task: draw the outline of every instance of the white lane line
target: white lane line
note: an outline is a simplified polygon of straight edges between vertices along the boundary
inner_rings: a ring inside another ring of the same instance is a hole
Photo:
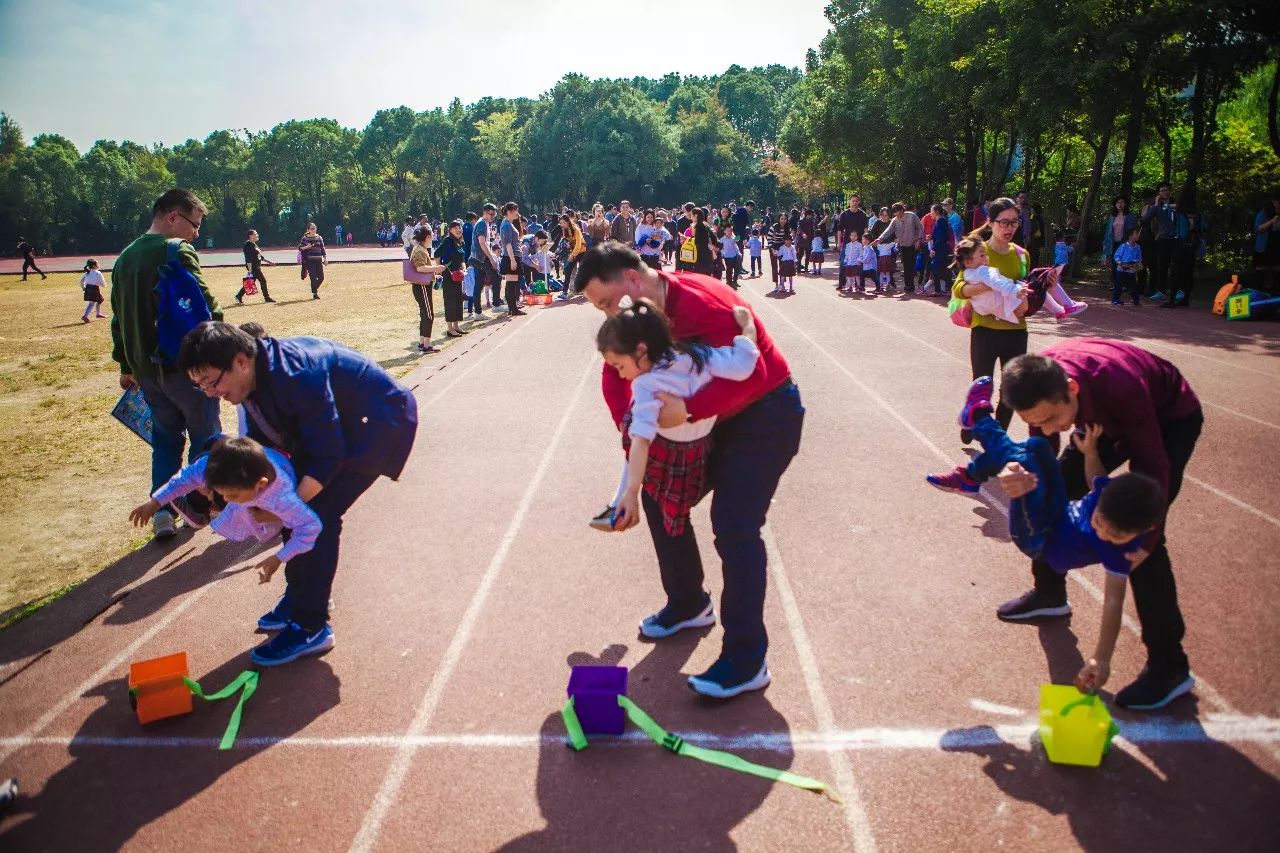
[[[1208,401],[1201,397],[1200,402],[1204,405],[1237,417],[1253,422],[1262,426],[1277,430],[1280,430],[1280,424],[1276,424],[1219,404]]]
[[[418,707],[407,734],[410,738],[422,736],[430,724],[442,698],[444,691],[460,660],[463,650],[469,641],[488,595],[533,504],[533,499],[548,471],[553,457],[576,409],[587,379],[598,364],[598,356],[593,354],[586,362],[571,397],[534,473],[488,566]],[[400,747],[350,847],[351,851],[368,851],[373,848],[383,823],[403,784],[413,759],[416,748],[411,741],[404,741]]]
[[[1194,357],[1223,366],[1235,371],[1243,371],[1256,374],[1274,380],[1280,380],[1280,374],[1274,373],[1234,362],[1206,355],[1195,350],[1182,347],[1167,343],[1158,339],[1154,339],[1136,334],[1137,330],[1132,330],[1127,333],[1145,345],[1162,348]],[[1111,328],[1075,318],[1080,324],[1094,328],[1110,335],[1116,333],[1116,329]]]
[[[132,659],[136,652],[216,586],[214,582],[209,582],[193,592],[185,599],[170,610],[146,631],[51,707],[20,735],[0,741],[4,744],[0,751],[0,762],[4,761],[23,746],[34,741],[37,735],[45,729],[81,697],[110,678],[118,678],[123,667]],[[260,546],[255,542],[231,562],[235,563],[246,559]]]
[[[507,343],[519,335],[541,316],[541,312],[537,312],[513,332],[505,337],[462,371],[450,382],[429,400],[421,405],[420,408],[429,408],[439,401],[453,388],[487,360]]]
[[[771,310],[874,401],[888,414],[902,425],[947,465],[955,461],[914,426],[883,398],[863,383],[837,359],[780,310],[766,302]],[[1222,694],[1210,685],[1201,676],[1196,676],[1198,685],[1206,699],[1216,704],[1224,711],[1230,714],[1239,714],[1225,699]],[[1103,592],[1079,571],[1068,572],[1068,577],[1082,586],[1100,603],[1103,599]],[[1003,514],[1005,510],[1004,506],[982,490],[977,496],[991,508]],[[1141,628],[1125,613],[1123,620],[1124,626],[1136,636],[1141,637]],[[1276,753],[1277,760],[1280,760],[1280,753]]]
[[[810,732],[775,731],[727,735],[701,731],[680,732],[681,736],[694,745],[723,750],[783,753],[800,752],[840,752],[848,750],[949,750],[998,745],[1003,742],[1031,744],[1038,725],[1021,709],[1024,721],[993,726],[965,724],[952,727],[871,727]],[[493,750],[543,748],[564,749],[565,736],[552,734],[445,733],[410,735],[362,735],[327,737],[290,736],[238,737],[234,749],[282,748],[306,750],[463,749]],[[1270,745],[1280,743],[1280,719],[1209,712],[1197,721],[1157,717],[1133,721],[1120,721],[1120,737],[1133,744],[1173,744],[1206,745],[1218,743]],[[77,735],[25,738],[0,738],[0,744],[64,749],[78,747],[108,749],[215,749],[220,739],[211,737],[122,737]],[[652,741],[642,732],[631,730],[620,736],[592,737],[591,748],[653,747]]]
[[[1275,526],[1280,527],[1280,520],[1212,485],[1191,475],[1184,473],[1184,479]],[[936,346],[854,305],[854,310],[875,320],[889,329],[915,341],[955,362],[965,364],[963,359]],[[1279,426],[1215,405],[1215,407],[1269,427],[1280,429]],[[881,405],[888,408],[888,404],[877,396],[873,396]],[[889,412],[901,422],[906,423],[896,412]],[[925,439],[928,446],[937,451],[936,445]],[[841,370],[851,378],[855,377],[841,366]],[[865,385],[854,378],[860,387],[866,389]],[[830,359],[836,361],[824,350],[820,350]],[[802,332],[807,340],[813,343],[812,338]],[[789,321],[787,322],[799,331],[799,327]],[[913,428],[912,432],[918,436],[922,435]],[[827,295],[839,301],[845,301],[837,297]],[[779,310],[770,305],[775,311]],[[785,315],[778,312],[785,319]]]
[[[796,647],[802,674],[816,717],[821,738],[837,730],[832,707],[822,682],[816,655],[810,641],[783,561],[770,525],[766,522],[761,532],[766,549],[769,567]],[[850,761],[842,751],[832,751],[830,757],[838,793],[842,800],[844,817],[856,850],[871,853],[876,847],[872,826],[859,792]]]

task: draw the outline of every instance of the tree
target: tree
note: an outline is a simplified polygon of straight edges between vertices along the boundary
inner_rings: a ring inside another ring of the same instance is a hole
[[[777,136],[780,119],[781,98],[770,83],[769,79],[759,72],[742,70],[736,72],[732,70],[721,77],[715,92],[717,98],[724,107],[729,123],[759,148],[771,147]]]

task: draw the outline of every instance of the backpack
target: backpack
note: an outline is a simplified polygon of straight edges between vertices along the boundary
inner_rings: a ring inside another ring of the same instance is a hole
[[[697,246],[694,237],[691,235],[683,241],[680,251],[679,259],[682,263],[693,264],[697,263]]]
[[[213,319],[197,276],[181,262],[180,248],[184,241],[173,238],[166,241],[166,260],[158,269],[158,280],[155,288],[157,348],[151,360],[159,364],[176,365],[179,350],[183,339],[187,333],[201,323]]]

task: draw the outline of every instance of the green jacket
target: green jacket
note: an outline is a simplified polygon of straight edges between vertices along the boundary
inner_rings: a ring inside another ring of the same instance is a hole
[[[151,360],[157,346],[156,324],[158,268],[166,261],[166,237],[158,234],[144,234],[126,247],[117,260],[111,273],[112,283],[110,298],[112,310],[111,325],[113,344],[112,358],[119,364],[121,373],[129,373],[137,377],[155,377],[159,375],[158,366]],[[183,263],[197,278],[214,320],[222,320],[222,312],[204,280],[196,250],[188,243],[183,242],[180,253]]]

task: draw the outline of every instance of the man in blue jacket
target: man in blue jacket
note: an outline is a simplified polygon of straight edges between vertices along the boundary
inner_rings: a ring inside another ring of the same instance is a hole
[[[333,648],[334,638],[328,621],[328,602],[337,565],[342,516],[381,475],[397,480],[409,456],[417,429],[417,403],[411,392],[391,378],[376,362],[338,343],[320,338],[255,338],[228,322],[205,322],[186,335],[180,352],[179,366],[205,395],[245,407],[250,437],[289,456],[298,478],[298,494],[319,516],[324,526],[312,550],[286,563],[286,592],[274,608],[258,620],[259,628],[280,633],[251,652],[252,661],[263,666],[277,665]]]

